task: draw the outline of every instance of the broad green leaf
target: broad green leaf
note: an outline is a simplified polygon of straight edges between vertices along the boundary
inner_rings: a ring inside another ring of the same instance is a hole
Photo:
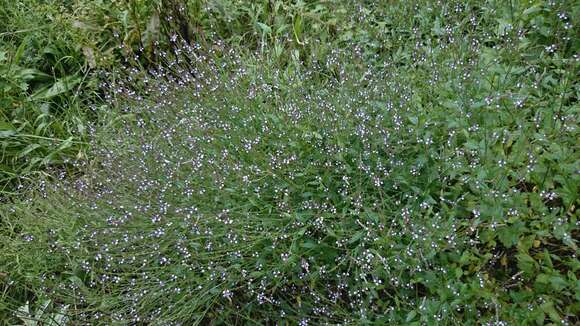
[[[0,121],[0,138],[4,138],[12,136],[16,134],[16,130],[12,124],[8,122],[4,121]]]
[[[257,25],[264,35],[265,34],[270,34],[272,31],[271,27],[265,24],[260,22],[256,22]]]
[[[535,271],[537,267],[537,264],[533,258],[526,253],[520,253],[516,255],[517,263],[518,268],[522,271],[528,275],[532,275]]]
[[[50,99],[56,96],[70,91],[81,82],[81,78],[75,75],[64,77],[58,80],[51,86],[35,93],[31,98],[45,100]]]

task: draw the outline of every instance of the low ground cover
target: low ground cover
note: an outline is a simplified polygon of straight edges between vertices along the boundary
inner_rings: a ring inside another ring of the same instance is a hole
[[[441,7],[429,2],[389,5],[339,3],[347,20],[339,24],[326,3],[267,3],[229,18],[233,27],[197,41],[170,34],[167,52],[154,48],[149,56],[160,59],[148,65],[125,61],[104,73],[100,107],[90,112],[80,156],[67,156],[67,169],[58,166],[0,207],[0,318],[13,321],[45,318],[75,323],[232,324],[490,324],[577,324],[580,283],[578,279],[578,196],[579,192],[577,46],[572,23],[579,10],[573,3],[455,3]],[[253,38],[235,32],[248,26],[257,28]],[[301,20],[321,24],[306,30]]]

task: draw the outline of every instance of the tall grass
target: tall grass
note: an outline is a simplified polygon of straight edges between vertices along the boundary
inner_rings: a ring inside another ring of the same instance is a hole
[[[147,40],[160,39],[142,50],[128,50],[123,70],[117,62],[99,100],[82,157],[70,161],[71,171],[58,170],[21,196],[0,207],[0,320],[23,319],[15,311],[29,300],[31,308],[45,307],[46,313],[65,312],[71,323],[234,324],[533,324],[578,322],[578,168],[577,41],[573,39],[578,8],[573,2],[529,4],[525,2],[412,3],[300,2],[265,1],[258,5],[249,2],[191,1],[181,10],[178,2],[164,2],[184,17],[162,24],[161,4],[140,7],[131,2],[118,5],[128,18],[123,38],[139,47]]]
[[[306,59],[315,43],[349,42],[359,30],[363,35],[375,28],[369,24],[357,25],[351,21],[344,25],[338,23],[349,21],[349,13],[355,2],[311,2],[263,1],[259,2],[206,0],[170,1],[139,1],[127,0],[108,2],[94,0],[45,2],[36,0],[3,0],[0,4],[0,87],[1,96],[0,135],[2,142],[2,154],[0,158],[0,191],[3,195],[14,193],[38,175],[47,176],[46,168],[67,168],[68,161],[86,157],[87,125],[95,121],[94,108],[103,105],[100,71],[129,64],[144,70],[164,61],[154,54],[161,50],[170,51],[173,39],[178,36],[191,43],[196,42],[206,47],[215,40],[222,40],[239,51],[255,51],[275,57],[282,66],[293,56]],[[321,55],[333,48],[322,46],[315,55]]]

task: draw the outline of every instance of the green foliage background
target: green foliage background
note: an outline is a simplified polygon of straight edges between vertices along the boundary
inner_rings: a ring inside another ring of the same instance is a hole
[[[66,257],[43,255],[43,247],[28,247],[21,234],[35,234],[39,241],[50,241],[45,233],[47,228],[62,229],[63,242],[71,241],[76,230],[71,207],[44,201],[27,188],[61,170],[79,174],[70,162],[93,160],[91,146],[93,126],[109,125],[110,104],[101,83],[123,77],[122,67],[132,67],[144,71],[164,61],[160,51],[175,51],[175,36],[200,46],[201,51],[210,53],[217,42],[240,55],[248,66],[262,66],[266,73],[281,70],[290,75],[309,69],[319,72],[311,86],[323,90],[328,80],[369,67],[376,71],[396,69],[398,82],[416,90],[404,123],[417,129],[416,139],[433,139],[436,148],[445,144],[449,129],[457,131],[456,142],[466,151],[482,153],[478,171],[455,166],[452,161],[431,168],[449,171],[447,184],[438,189],[426,181],[418,186],[407,171],[394,176],[408,194],[437,194],[455,201],[467,193],[465,204],[441,206],[442,214],[453,219],[469,216],[462,232],[473,226],[480,231],[481,246],[436,257],[455,278],[461,303],[486,301],[502,310],[494,313],[517,324],[575,323],[580,312],[580,282],[578,278],[578,206],[580,159],[578,155],[579,88],[579,38],[580,4],[576,1],[283,1],[191,0],[187,1],[91,0],[82,1],[0,0],[0,185],[4,202],[0,223],[0,299],[0,319],[14,318],[13,310],[29,300],[41,302],[44,293],[36,276],[46,273],[57,275],[54,286],[71,280],[58,273],[67,272]],[[424,317],[428,314],[407,302],[391,320],[401,324],[434,322]],[[432,286],[428,315],[435,314],[457,294]],[[357,54],[332,66],[319,65],[337,49],[350,48]],[[492,190],[507,191],[514,189],[521,192],[506,202],[486,195]],[[339,235],[355,244],[361,236],[353,225],[340,230]],[[479,71],[459,71],[451,65],[477,59]],[[471,35],[483,40],[481,52],[472,53],[466,41]],[[413,164],[425,164],[431,155],[446,155],[450,160],[459,160],[453,152],[431,152]],[[483,291],[471,283],[476,272],[489,284]],[[520,212],[491,227],[494,216],[506,216],[511,208]],[[304,96],[285,83],[288,101]],[[481,110],[469,120],[452,112]],[[412,154],[424,149],[412,139],[401,139],[412,145]],[[313,243],[300,237],[303,249],[316,251]],[[447,49],[426,51],[446,42],[453,37]],[[309,125],[302,132],[316,138],[316,129]],[[381,219],[395,212],[383,212],[367,219]],[[28,208],[27,196],[37,203],[36,211]],[[93,307],[104,304],[94,292]],[[47,216],[46,222],[38,222],[38,210]],[[426,85],[435,76],[444,82]],[[548,200],[544,194],[554,192],[559,196]],[[111,307],[119,298],[109,297]],[[418,62],[423,55],[429,62]],[[300,189],[314,194],[318,190]],[[255,319],[256,309],[248,313]]]

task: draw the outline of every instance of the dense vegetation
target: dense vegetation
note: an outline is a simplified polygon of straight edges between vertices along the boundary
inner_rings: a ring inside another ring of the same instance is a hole
[[[580,182],[578,79],[580,5],[575,1],[233,1],[211,0],[165,1],[80,1],[0,0],[0,167],[3,202],[0,206],[0,322],[35,324],[112,324],[116,323],[191,324],[483,324],[490,325],[577,324],[580,311],[578,207]]]

